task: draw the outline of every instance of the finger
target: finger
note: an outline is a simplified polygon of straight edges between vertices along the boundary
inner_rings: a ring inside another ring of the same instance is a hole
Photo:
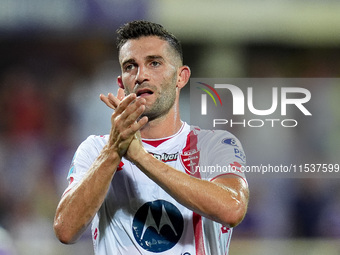
[[[134,109],[140,105],[140,104],[131,104],[133,101],[136,100],[136,94],[132,93],[131,94],[127,96],[121,101],[120,102],[116,108],[116,111],[114,111],[118,114],[122,114],[127,108],[130,104],[132,105],[129,107],[131,111],[136,110]],[[111,97],[116,99],[117,98],[112,95]],[[141,102],[141,100],[137,100],[136,102]]]
[[[138,121],[138,120],[145,110],[145,99],[140,99],[136,100],[125,109],[120,115],[115,115],[117,116],[114,121],[117,122],[117,125],[121,126],[122,129],[125,129],[130,128],[131,125]],[[143,121],[140,123],[143,123],[144,119]]]
[[[136,132],[140,130],[143,126],[145,126],[149,119],[145,116],[139,120],[138,121],[136,120],[132,122],[131,123],[132,119],[123,121],[119,118],[121,117],[120,115],[113,124],[112,127],[110,134],[110,137],[117,137],[112,140],[117,140],[117,138],[122,141],[125,140],[132,139]],[[134,112],[135,116],[140,116],[140,115],[143,111],[136,110],[138,111]],[[142,110],[143,110],[144,106],[141,106]]]
[[[138,121],[138,122],[136,121],[129,126],[128,128],[123,131],[125,136],[127,137],[136,136],[138,139],[138,134],[142,127],[146,125],[148,121],[148,118],[145,116]]]
[[[114,109],[116,108],[111,102],[108,97],[107,97],[102,94],[100,94],[100,97],[101,101],[105,103],[109,108]]]
[[[110,103],[110,104],[114,106],[114,108],[118,108],[117,107],[122,100],[124,99],[125,95],[125,93],[123,89],[122,88],[118,88],[117,95],[116,97],[111,93],[108,94],[107,99]]]
[[[147,116],[143,116],[137,123],[137,127],[139,131],[142,127],[144,127],[148,122],[148,118]],[[139,133],[139,137],[140,139],[140,135]]]
[[[121,132],[125,132],[126,129],[129,129],[132,124],[137,121],[145,110],[145,99],[141,98],[134,99],[134,95],[130,98],[129,99],[130,95],[123,100],[113,114],[112,113],[111,119],[112,127],[113,125],[117,131]],[[134,100],[127,106],[124,105],[128,103],[131,101],[130,100]]]
[[[111,103],[116,109],[122,100],[119,99],[111,93],[110,94],[109,92],[107,97],[110,103]]]
[[[122,88],[118,88],[117,95],[117,97],[121,102],[125,96],[125,93],[123,89]]]

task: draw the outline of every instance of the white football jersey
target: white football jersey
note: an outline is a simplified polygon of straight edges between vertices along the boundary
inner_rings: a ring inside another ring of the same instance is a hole
[[[203,217],[180,204],[129,161],[123,158],[114,176],[106,197],[101,207],[92,221],[92,233],[95,255],[102,255],[125,254],[131,255],[138,254],[195,255],[224,255],[228,253],[232,229]],[[216,131],[201,130],[184,123],[179,131],[172,136],[161,139],[143,139],[144,148],[156,158],[175,168],[192,176],[210,181],[221,175],[234,174],[246,180],[244,175],[239,168],[247,162],[241,145],[235,136],[226,131]],[[90,136],[79,146],[72,163],[68,176],[69,186],[65,192],[70,189],[79,182],[97,157],[108,140],[109,135],[103,136]],[[231,167],[235,171],[230,171]]]

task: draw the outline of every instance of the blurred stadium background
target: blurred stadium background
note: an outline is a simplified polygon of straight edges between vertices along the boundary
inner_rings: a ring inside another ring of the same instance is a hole
[[[91,134],[105,134],[109,131],[111,113],[100,101],[98,95],[102,93],[115,92],[117,88],[115,80],[120,71],[115,50],[115,30],[124,23],[136,19],[145,19],[161,23],[176,35],[183,43],[185,64],[191,67],[193,77],[310,77],[340,77],[340,1],[330,0],[277,0],[273,1],[247,0],[232,1],[228,0],[196,1],[97,0],[0,0],[0,220],[0,254],[13,255],[93,254],[89,232],[76,245],[68,246],[60,244],[54,236],[52,224],[56,206],[66,185],[66,177],[73,154],[80,142]],[[251,199],[247,216],[242,224],[235,229],[230,254],[235,255],[280,254],[340,254],[340,199],[340,181],[336,179],[292,179],[250,180]],[[317,97],[322,101],[318,123],[307,130],[299,130],[297,139],[307,146],[299,149],[304,155],[315,156],[326,162],[330,157],[339,163],[340,121],[340,104],[337,98],[340,88],[330,91],[320,86]],[[240,131],[239,136],[244,144],[248,156],[257,148],[242,138],[247,136]],[[255,143],[269,145],[268,138],[259,136]],[[182,106],[184,120],[189,121],[188,106]],[[329,102],[331,96],[336,99]]]

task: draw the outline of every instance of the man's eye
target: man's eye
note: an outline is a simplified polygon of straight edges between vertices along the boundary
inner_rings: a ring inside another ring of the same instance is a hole
[[[155,67],[160,65],[160,62],[154,61],[153,62],[152,60],[151,65]]]
[[[130,65],[126,65],[124,69],[126,70],[124,71],[129,71],[133,69],[134,67],[134,65],[132,64],[128,64]]]

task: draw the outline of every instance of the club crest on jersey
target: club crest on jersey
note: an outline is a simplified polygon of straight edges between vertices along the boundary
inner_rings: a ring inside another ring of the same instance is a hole
[[[182,235],[184,227],[184,222],[182,214],[176,206],[169,202],[164,200],[155,200],[155,201],[144,203],[137,211],[134,217],[132,227],[133,234],[136,241],[142,248],[150,252],[155,252],[157,253],[167,251],[177,244]]]
[[[191,175],[193,175],[195,172],[195,168],[198,164],[199,163],[200,153],[198,150],[194,149],[190,150],[184,151],[183,152],[180,156],[181,162],[184,167],[186,172]]]
[[[148,152],[152,155],[157,159],[164,162],[175,161],[177,160],[178,156],[178,152],[171,154],[166,154],[168,153],[159,154],[150,152]]]

